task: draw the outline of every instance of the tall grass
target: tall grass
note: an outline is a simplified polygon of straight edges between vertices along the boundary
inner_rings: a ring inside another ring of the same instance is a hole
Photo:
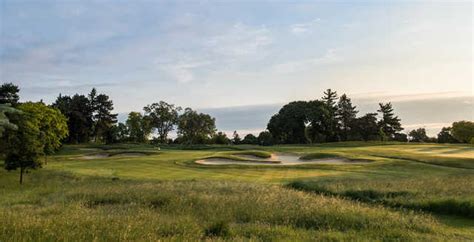
[[[13,175],[2,172],[1,177],[0,226],[0,241],[55,241],[60,240],[79,241],[180,240],[318,240],[358,240],[362,239],[427,240],[435,238],[456,239],[456,235],[446,231],[446,228],[430,216],[411,212],[393,211],[380,206],[373,206],[343,199],[312,194],[286,189],[280,186],[220,181],[192,181],[170,182],[114,180],[102,178],[77,177],[66,173],[53,172],[44,170],[33,175],[25,186],[21,187],[10,180]]]
[[[320,194],[342,197],[367,203],[373,203],[393,207],[399,207],[430,212],[434,213],[460,216],[468,218],[474,218],[474,174],[467,173],[465,174],[460,174],[453,176],[445,176],[424,178],[400,179],[391,180],[387,179],[367,179],[363,180],[341,179],[299,181],[292,182],[287,185],[290,187],[299,190],[308,191]]]

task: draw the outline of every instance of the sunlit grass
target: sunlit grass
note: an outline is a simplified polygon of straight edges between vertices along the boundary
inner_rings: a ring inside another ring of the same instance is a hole
[[[422,145],[370,142],[349,142],[317,145],[291,145],[264,147],[254,146],[197,146],[191,147],[139,145],[120,144],[111,146],[91,145],[67,146],[56,155],[49,158],[45,168],[26,174],[24,186],[18,184],[18,172],[0,171],[0,241],[87,240],[246,240],[287,240],[291,241],[312,240],[451,240],[474,240],[474,225],[472,221],[474,194],[474,177],[472,145]],[[246,159],[245,155],[267,158],[274,152],[290,153],[311,158],[339,157],[368,160],[373,162],[361,164],[333,165],[303,165],[287,167],[271,167],[238,165],[210,166],[195,164],[195,160],[211,157]],[[109,156],[88,159],[82,157],[102,153]],[[144,156],[123,156],[123,154],[140,153]]]

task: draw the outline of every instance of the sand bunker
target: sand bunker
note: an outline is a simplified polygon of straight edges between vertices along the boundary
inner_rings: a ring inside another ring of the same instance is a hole
[[[90,160],[95,159],[99,159],[108,158],[109,156],[108,154],[102,153],[98,153],[100,154],[95,154],[85,155],[81,157],[81,159]]]
[[[272,154],[271,158],[263,158],[255,156],[249,155],[238,155],[237,153],[236,157],[247,159],[246,161],[238,161],[230,159],[220,158],[212,158],[200,160],[196,161],[197,164],[210,165],[227,165],[231,164],[244,165],[264,165],[287,166],[292,165],[315,164],[351,164],[366,163],[371,162],[366,160],[352,160],[344,158],[339,157],[305,160],[301,160],[300,157],[301,156],[289,154]]]

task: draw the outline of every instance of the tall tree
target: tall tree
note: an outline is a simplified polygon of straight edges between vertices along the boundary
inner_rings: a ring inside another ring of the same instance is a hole
[[[394,110],[391,103],[389,102],[390,103],[382,104],[384,103],[379,103],[379,107],[380,107],[378,111],[382,116],[381,120],[378,123],[381,133],[382,133],[390,139],[393,139],[396,133],[397,133],[403,129],[400,122],[401,120],[394,114]]]
[[[110,100],[108,96],[104,94],[99,94],[94,98],[96,99],[90,103],[93,103],[92,107],[94,111],[93,119],[94,121],[94,134],[95,140],[106,140],[107,134],[117,121],[117,114],[112,114],[113,108],[113,104],[112,100]]]
[[[258,141],[259,145],[266,146],[270,146],[274,144],[274,141],[272,135],[269,131],[262,131],[259,135],[257,139],[258,139]]]
[[[12,105],[12,106],[16,106],[18,104],[19,100],[19,96],[18,94],[20,90],[18,86],[17,86],[12,83],[5,83],[0,86],[0,104],[6,104],[8,103]]]
[[[358,112],[356,109],[356,107],[352,105],[351,99],[346,96],[346,94],[343,94],[340,98],[338,103],[337,106],[338,107],[337,111],[337,115],[340,121],[341,134],[341,138],[343,141],[347,141],[353,125],[354,125],[354,121]]]
[[[226,134],[220,131],[213,135],[212,139],[212,143],[215,144],[224,144],[226,145],[230,143],[231,142],[228,138]]]
[[[242,141],[238,133],[236,132],[238,131],[234,131],[232,137],[233,137],[232,139],[232,143],[238,145],[236,144],[240,144]]]
[[[374,140],[379,138],[379,128],[377,122],[377,113],[368,113],[363,116],[356,119],[354,123],[354,132],[359,135],[361,139],[365,141]]]
[[[145,119],[141,113],[137,112],[130,112],[127,119],[126,124],[128,131],[130,141],[135,142],[146,142],[151,132],[151,129],[147,119]]]
[[[324,126],[324,133],[326,137],[326,141],[329,142],[339,141],[338,133],[339,129],[339,122],[338,118],[337,113],[338,108],[336,104],[337,98],[338,100],[337,92],[330,90],[332,89],[328,89],[324,92],[324,96],[322,97],[322,101],[323,101],[327,110],[325,114],[323,126]]]
[[[172,131],[175,125],[177,125],[179,116],[178,112],[181,111],[181,107],[178,107],[172,104],[169,104],[163,101],[158,102],[160,103],[154,103],[145,107],[144,108],[145,113],[150,122],[152,128],[157,131],[160,143],[166,143],[167,141],[168,133]]]
[[[52,106],[58,109],[67,117],[68,121],[69,136],[67,140],[70,143],[80,143],[89,142],[90,138],[91,130],[93,130],[93,111],[90,104],[90,100],[86,96],[77,94],[71,97],[69,96],[64,96],[60,94]]]
[[[5,136],[5,143],[8,147],[4,165],[6,170],[14,170],[20,167],[20,183],[23,183],[23,173],[28,169],[33,169],[41,167],[40,157],[46,154],[50,154],[57,150],[61,145],[60,141],[67,135],[67,130],[66,119],[58,110],[48,107],[42,103],[33,103],[29,102],[17,106],[21,113],[15,113],[12,117],[12,121],[18,126],[18,130],[9,130]]]
[[[424,128],[419,128],[414,130],[413,130],[409,132],[410,141],[413,142],[428,142],[429,140],[429,138],[426,133],[426,129]]]
[[[190,144],[200,144],[204,143],[211,138],[216,131],[215,118],[214,118],[207,114],[199,113],[189,108],[186,108],[183,114],[180,115],[178,125],[178,134],[183,141],[183,143]]]
[[[474,122],[468,121],[457,121],[459,122],[454,122],[452,126],[452,134],[454,138],[460,142],[465,143],[469,143],[473,141],[474,141]]]
[[[15,113],[20,111],[16,110],[18,109],[12,108],[10,104],[0,104],[0,138],[2,137],[3,133],[6,129],[12,129],[16,130],[17,128],[17,126],[15,124],[11,123],[6,113]],[[1,148],[0,151],[1,153]]]
[[[443,127],[439,133],[438,132],[437,138],[437,142],[440,143],[455,143],[459,142],[452,136],[452,128],[450,127]]]
[[[241,143],[244,144],[250,144],[257,145],[258,143],[258,139],[255,135],[251,134],[247,134],[244,138]]]
[[[276,143],[297,144],[306,143],[307,141],[305,134],[306,126],[308,122],[308,103],[304,101],[296,101],[283,106],[278,113],[271,118],[267,126],[267,128],[272,135]]]

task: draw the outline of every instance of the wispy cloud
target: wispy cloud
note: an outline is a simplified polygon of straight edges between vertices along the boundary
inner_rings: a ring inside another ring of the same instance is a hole
[[[270,72],[284,74],[299,72],[301,72],[313,69],[319,65],[332,63],[340,60],[343,58],[337,53],[337,49],[328,49],[323,56],[319,57],[310,58],[290,61],[273,65],[270,69]]]
[[[290,27],[290,32],[294,34],[298,35],[306,33],[311,32],[312,28],[313,28],[321,21],[320,17],[315,19],[308,22],[302,23],[292,24]]]
[[[263,26],[252,27],[241,23],[237,23],[232,26],[229,30],[225,32],[212,37],[207,41],[208,47],[215,53],[220,55],[232,57],[236,57],[256,54],[260,48],[262,48],[272,43],[272,39],[270,36],[270,31],[267,27]]]

